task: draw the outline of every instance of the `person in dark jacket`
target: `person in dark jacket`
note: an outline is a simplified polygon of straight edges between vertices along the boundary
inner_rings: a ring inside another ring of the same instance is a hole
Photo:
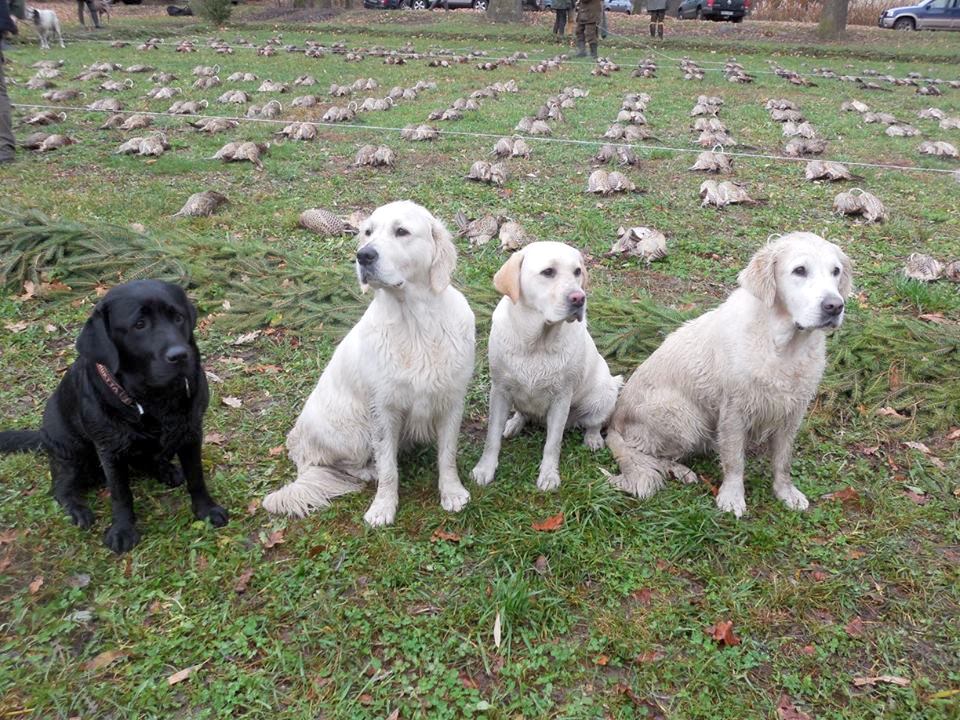
[[[94,27],[99,29],[101,27],[98,14],[95,7],[93,0],[77,0],[78,14],[80,24],[85,27],[84,12],[84,5],[86,5],[94,25]]]
[[[656,37],[663,38],[665,12],[667,8],[667,0],[647,0],[647,9],[650,15],[649,33],[651,37]]]
[[[7,92],[4,67],[5,61],[2,50],[0,48],[0,163],[12,162],[15,158],[15,140],[12,129],[12,123],[11,108]],[[5,35],[18,35],[18,27],[11,14],[8,0],[0,0],[0,45]]]
[[[565,31],[568,21],[569,10],[572,8],[572,0],[554,0],[552,6],[555,13],[555,21],[553,29],[553,34],[558,42],[563,42]]]
[[[603,0],[578,0],[576,22],[577,57],[586,57],[586,46],[589,45],[591,57],[597,58],[598,45],[598,28],[603,10]]]

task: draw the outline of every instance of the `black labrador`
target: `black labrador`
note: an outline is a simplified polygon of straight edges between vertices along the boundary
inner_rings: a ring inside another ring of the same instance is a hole
[[[77,526],[90,528],[94,515],[81,499],[82,490],[105,482],[111,497],[112,523],[103,536],[105,545],[118,554],[128,551],[139,541],[129,480],[130,469],[150,474],[171,487],[186,483],[195,516],[219,527],[228,523],[228,513],[211,498],[205,485],[201,460],[202,420],[209,401],[209,390],[193,332],[198,313],[181,287],[156,280],[137,280],[114,287],[100,300],[77,340],[78,356],[45,406],[41,431],[0,431],[0,452],[46,451],[50,460],[53,494]],[[180,468],[171,462],[178,455]]]

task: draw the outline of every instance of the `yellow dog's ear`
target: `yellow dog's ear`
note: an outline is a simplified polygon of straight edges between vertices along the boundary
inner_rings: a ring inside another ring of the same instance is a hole
[[[754,254],[747,267],[738,274],[738,281],[740,286],[747,290],[769,307],[773,307],[776,297],[776,261],[779,253],[779,249],[776,243],[769,243]]]
[[[523,250],[514,253],[502,266],[497,272],[493,279],[494,288],[503,295],[508,296],[515,305],[518,302],[521,294],[520,287],[520,275],[523,258]]]
[[[585,263],[583,257],[582,252],[580,256],[581,282],[580,283],[582,290],[588,290],[590,282],[588,271]]]
[[[841,263],[841,274],[838,289],[841,296],[845,299],[850,296],[853,288],[853,267],[852,262],[848,256],[838,247],[837,248]]]

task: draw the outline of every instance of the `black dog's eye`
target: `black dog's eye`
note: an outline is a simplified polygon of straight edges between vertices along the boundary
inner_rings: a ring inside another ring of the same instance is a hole
[[[174,322],[177,324],[182,324],[185,320],[184,316],[180,313],[176,313],[174,317]]]
[[[574,270],[574,276],[576,277],[580,277],[582,273],[581,268],[580,269],[579,267]]]
[[[135,323],[134,328],[138,330],[142,330],[146,328],[147,324],[145,319],[141,318]]]
[[[835,276],[836,277],[840,275],[841,271],[840,267],[835,267],[832,272],[833,276]]]
[[[806,277],[807,271],[804,266],[799,266],[794,268],[792,272],[795,275],[801,277]]]
[[[540,274],[545,277],[552,278],[556,274],[554,268],[547,268],[542,270]]]
[[[395,231],[395,234],[400,237],[402,237],[410,235],[410,232],[406,229],[402,227],[398,227]]]

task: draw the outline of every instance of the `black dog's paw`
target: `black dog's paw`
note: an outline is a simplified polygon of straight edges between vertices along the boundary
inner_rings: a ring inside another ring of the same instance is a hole
[[[160,482],[168,487],[173,488],[182,485],[185,481],[184,475],[180,467],[171,463],[164,463],[159,468],[157,472],[157,478]]]
[[[94,514],[90,509],[84,505],[75,505],[67,510],[68,515],[73,523],[82,529],[88,529],[94,524]]]
[[[103,539],[106,546],[117,554],[121,554],[130,550],[138,543],[140,538],[139,533],[133,525],[111,525],[106,531]]]
[[[196,518],[201,520],[208,519],[214,527],[221,527],[226,525],[229,519],[229,515],[226,509],[218,505],[211,500],[207,503],[194,505],[194,511]]]

